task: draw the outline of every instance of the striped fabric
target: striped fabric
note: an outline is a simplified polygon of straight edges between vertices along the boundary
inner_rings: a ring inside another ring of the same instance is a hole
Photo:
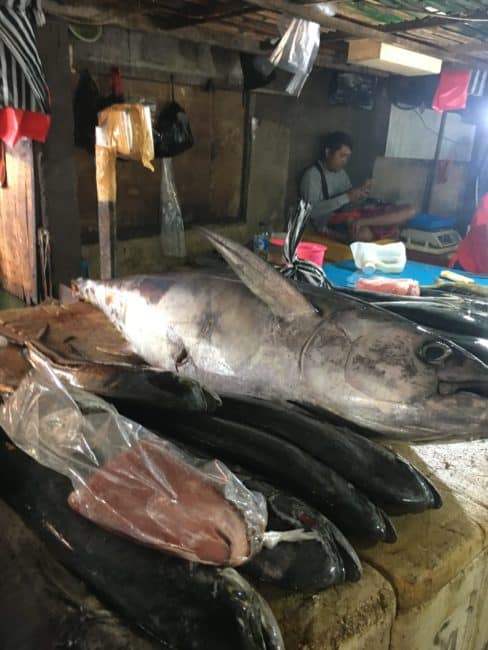
[[[472,69],[468,89],[468,94],[474,96],[485,96],[487,90],[488,70]]]
[[[331,287],[331,286],[322,268],[310,261],[299,259],[296,255],[296,250],[301,239],[311,212],[312,206],[304,201],[300,200],[296,212],[289,221],[287,234],[283,250],[283,254],[287,264],[279,271],[288,278],[320,287],[326,286]]]
[[[0,107],[11,107],[34,112],[49,113],[49,93],[47,84],[38,51],[34,31],[34,25],[41,26],[45,21],[41,6],[41,0],[0,0]]]

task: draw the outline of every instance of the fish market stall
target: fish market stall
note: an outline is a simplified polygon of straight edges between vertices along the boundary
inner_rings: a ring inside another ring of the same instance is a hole
[[[351,503],[343,501],[344,512],[332,515],[352,541],[363,566],[361,578],[356,572],[353,551],[344,556],[352,563],[346,572],[352,582],[333,584],[327,589],[305,588],[314,578],[306,565],[316,561],[310,550],[295,568],[294,581],[304,586],[295,592],[260,580],[276,582],[278,565],[271,554],[261,565],[253,560],[241,569],[270,605],[287,648],[324,650],[434,648],[457,643],[464,650],[482,650],[487,638],[484,594],[488,578],[486,474],[488,447],[486,441],[431,443],[415,447],[398,441],[386,443],[385,449],[395,450],[414,467],[428,503],[388,505],[387,510],[393,515],[368,528],[379,512],[364,503],[368,517],[362,521],[362,514],[344,516]],[[218,405],[218,396],[191,380],[179,378],[168,370],[159,374],[142,362],[98,308],[82,302],[64,305],[55,302],[34,308],[5,311],[0,314],[0,333],[8,343],[0,350],[0,385],[5,395],[12,394],[13,403],[21,398],[15,391],[31,368],[47,368],[71,387],[81,386],[110,399],[115,396],[116,406],[151,428],[161,428],[161,412],[151,413],[155,401],[167,406],[165,431],[203,454],[210,440],[210,454],[253,464],[258,458],[243,445],[226,447],[223,438],[215,438],[228,417],[240,422],[225,434],[254,436],[253,445],[263,445],[263,433],[243,428],[244,423],[266,424],[256,404],[223,399],[223,406]],[[91,529],[83,521],[83,529],[70,528],[68,521],[80,526],[79,516],[52,500],[66,493],[65,479],[45,469],[10,446],[2,446],[3,466],[16,471],[8,481],[19,481],[23,475],[24,503],[38,504],[23,514],[37,532],[41,532],[35,517],[49,512],[55,525],[71,546]],[[103,556],[89,569],[96,536],[84,556],[63,555],[65,564],[80,573],[114,604],[111,585],[95,577],[110,558]],[[315,444],[309,418],[292,410],[284,416],[311,428],[309,435],[302,431],[302,444]],[[120,553],[132,553],[133,542],[101,532],[107,543],[118,545]],[[293,484],[303,494],[309,481],[315,480],[312,460],[307,460],[307,481]],[[27,421],[20,419],[10,433],[19,444]],[[283,467],[291,478],[297,475],[289,467],[301,457],[298,447]],[[32,492],[31,487],[53,481],[51,495]],[[114,296],[105,292],[102,303],[109,313],[117,307]],[[390,487],[409,466],[400,463],[390,478]],[[376,453],[375,449],[346,433],[356,444],[365,444],[363,454]],[[10,504],[22,512],[21,502],[6,494]],[[222,414],[224,421],[201,412],[202,408]],[[274,479],[283,484],[284,474],[275,466]],[[272,427],[279,425],[280,411],[269,410],[269,417],[278,418]],[[340,471],[348,473],[339,456],[333,462]],[[138,606],[139,622],[147,615],[142,602]],[[165,562],[161,568],[170,580],[172,568]],[[272,467],[261,462],[259,475]],[[36,389],[34,384],[26,394],[30,400]],[[372,545],[371,535],[384,540]],[[396,508],[412,514],[394,515]],[[281,455],[289,444],[280,441]],[[76,284],[76,291],[84,291],[81,281]],[[17,417],[13,405],[11,423]],[[85,296],[91,300],[95,295],[89,291]],[[111,571],[119,571],[115,560]],[[219,239],[219,246],[231,245]],[[100,511],[96,518],[104,525]],[[311,511],[307,518],[319,516]],[[354,464],[362,463],[359,455]],[[120,596],[118,608],[125,597]]]
[[[283,0],[138,0],[136,9],[129,0],[0,0],[0,479],[0,650],[153,650],[488,650],[488,274],[488,212],[488,16],[486,6],[474,0],[434,4],[345,0],[321,3]]]

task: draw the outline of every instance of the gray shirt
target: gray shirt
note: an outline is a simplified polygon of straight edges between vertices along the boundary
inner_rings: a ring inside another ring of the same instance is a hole
[[[325,227],[329,218],[332,214],[343,206],[350,202],[347,192],[353,187],[347,174],[344,170],[337,172],[332,172],[328,170],[322,165],[325,176],[329,198],[325,198],[323,191],[322,184],[321,175],[316,166],[312,166],[305,171],[300,183],[300,195],[304,200],[312,205],[311,219],[317,229],[321,229]]]

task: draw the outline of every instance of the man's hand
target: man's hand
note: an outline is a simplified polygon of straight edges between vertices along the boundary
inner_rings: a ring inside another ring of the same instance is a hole
[[[371,189],[372,181],[370,178],[364,184],[357,188],[351,189],[347,194],[350,202],[356,202],[364,199],[368,197]]]

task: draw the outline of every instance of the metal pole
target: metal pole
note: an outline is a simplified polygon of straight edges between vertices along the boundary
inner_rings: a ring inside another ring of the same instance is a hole
[[[436,148],[433,161],[430,166],[429,172],[426,183],[423,204],[423,211],[427,213],[429,212],[432,200],[432,192],[437,170],[437,162],[438,164],[442,144],[447,118],[447,113],[445,110],[442,114],[437,138]]]

